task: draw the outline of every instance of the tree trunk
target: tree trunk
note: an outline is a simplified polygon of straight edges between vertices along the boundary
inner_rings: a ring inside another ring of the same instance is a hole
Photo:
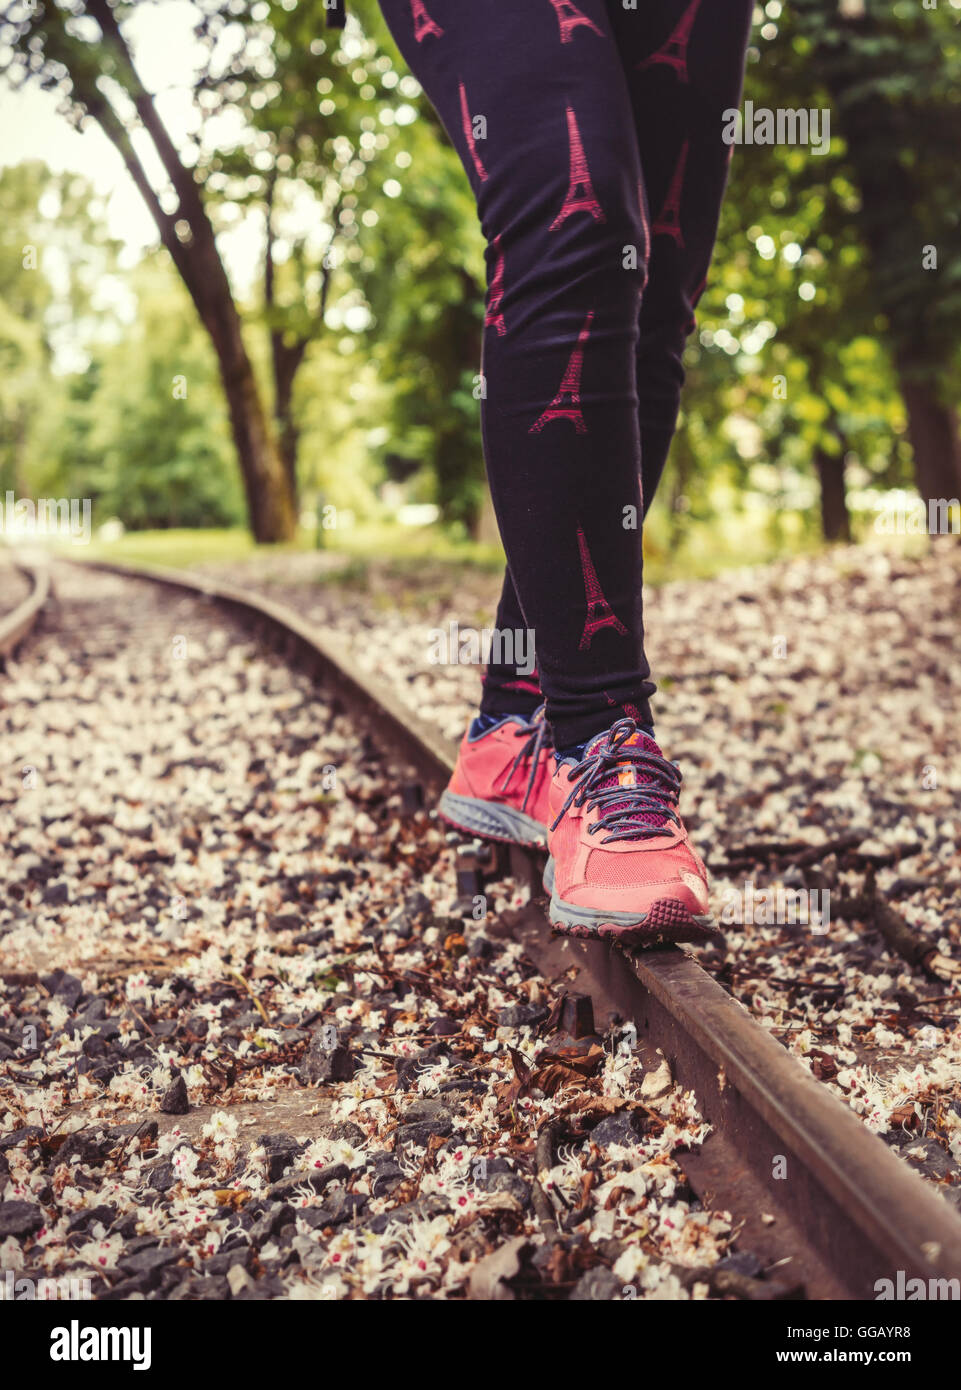
[[[214,347],[227,402],[233,438],[244,482],[250,529],[258,543],[292,540],[296,529],[296,509],[279,453],[271,435],[252,365],[243,340],[240,317],[193,170],[184,165],[150,95],[143,86],[119,26],[118,17],[107,0],[88,0],[87,9],[100,26],[106,44],[113,48],[120,67],[114,75],[134,107],[175,191],[179,205],[176,215],[166,212],[134,147],[130,133],[97,83],[95,71],[74,66],[71,71],[74,92],[116,147],[154,219],[163,242],[187,288]],[[180,235],[179,221],[188,223],[189,237]]]
[[[274,413],[279,454],[294,511],[299,511],[299,492],[297,470],[297,456],[300,432],[293,415],[292,402],[294,381],[306,353],[309,340],[297,338],[291,343],[286,341],[282,328],[277,326],[275,319],[275,268],[274,245],[275,239],[273,217],[277,174],[275,169],[268,183],[266,199],[266,226],[264,283],[265,305],[270,326],[270,339],[274,392]],[[325,252],[321,298],[321,323],[326,307],[330,274],[328,258]]]
[[[828,542],[851,542],[851,528],[846,496],[845,461],[847,442],[837,415],[831,410],[824,427],[824,434],[813,450],[813,460],[820,484],[820,512],[823,539]],[[815,395],[823,400],[825,395],[823,382],[832,365],[826,361],[824,351],[814,348],[810,355],[808,382]],[[827,440],[833,440],[836,445],[833,452],[826,447]]]
[[[294,381],[307,349],[308,341],[299,339],[292,345],[284,343],[282,333],[275,329],[271,334],[271,341],[274,383],[274,413],[280,458],[293,507],[297,510],[299,494],[297,468],[297,460],[300,432],[294,417],[292,403]]]
[[[219,369],[227,401],[232,434],[243,477],[251,532],[259,543],[283,542],[294,538],[297,521],[295,501],[263,407],[255,373],[244,342],[240,317],[234,302],[209,221],[201,208],[194,208],[194,237],[188,248],[178,248],[181,272],[217,354]]]
[[[902,358],[898,363],[899,382],[908,417],[908,432],[914,455],[915,475],[918,490],[926,502],[936,498],[948,500],[961,498],[961,444],[959,440],[958,417],[955,409],[940,400],[929,377],[922,377],[911,372],[908,364]]]
[[[175,260],[213,345],[228,406],[232,436],[244,482],[250,531],[259,543],[290,541],[296,533],[297,511],[293,484],[270,430],[253,367],[244,342],[240,316],[235,305],[210,225],[204,213],[195,210],[193,240],[188,247],[177,246]]]
[[[877,81],[889,75],[884,42],[891,37],[879,15],[864,5],[828,23],[822,43],[814,46],[813,61],[825,60],[828,67],[827,85],[841,117],[842,130],[861,203],[855,218],[868,249],[876,276],[877,307],[889,320],[888,338],[895,359],[914,454],[915,480],[923,499],[961,497],[961,449],[956,412],[938,398],[938,381],[943,372],[944,351],[932,329],[934,284],[921,273],[906,287],[904,267],[926,242],[940,239],[914,212],[926,202],[919,168],[901,156],[906,132],[901,106],[882,95]],[[824,7],[820,0],[805,0],[800,8],[817,15]],[[838,47],[837,23],[843,36]]]
[[[848,543],[851,539],[850,520],[846,499],[844,453],[833,456],[820,447],[815,450],[814,460],[820,483],[820,503],[823,538],[829,542],[843,541]]]
[[[300,432],[291,415],[288,403],[284,414],[277,417],[279,439],[278,444],[281,461],[294,505],[299,507],[299,492],[297,474],[297,458]]]
[[[254,539],[259,543],[272,543],[290,540],[295,536],[297,520],[294,498],[280,457],[269,432],[252,366],[243,343],[238,322],[234,325],[221,323],[214,327],[207,325],[216,352],[227,403],[233,439],[244,482],[249,524]]]

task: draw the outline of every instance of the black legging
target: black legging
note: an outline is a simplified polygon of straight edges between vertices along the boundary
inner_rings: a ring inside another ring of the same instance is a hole
[[[675,424],[684,375],[680,358],[711,258],[731,148],[722,141],[722,112],[738,105],[753,0],[639,0],[633,10],[614,0],[380,0],[388,26],[459,151],[475,194],[487,246],[488,296],[484,339],[482,420],[488,479],[509,566],[496,620],[500,629],[530,628],[534,633],[539,681],[558,748],[579,744],[625,713],[649,724],[653,685],[643,647],[640,520],[659,480]],[[531,681],[510,666],[493,665],[486,672],[482,710],[491,714],[530,710],[540,698]]]

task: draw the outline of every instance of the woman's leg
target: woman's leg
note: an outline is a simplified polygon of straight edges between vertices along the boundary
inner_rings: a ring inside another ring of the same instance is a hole
[[[382,0],[382,9],[402,52],[441,116],[471,178],[486,239],[489,288],[483,362],[486,390],[482,423],[491,492],[526,628],[533,629],[541,685],[558,746],[578,745],[624,711],[647,722],[652,686],[642,644],[638,404],[636,390],[636,353],[646,239],[638,151],[627,81],[605,0],[541,0],[506,6],[494,0]]]
[[[484,671],[480,707],[481,714],[494,718],[513,713],[531,716],[544,701],[538,671],[520,670],[517,661],[497,660],[492,657]],[[495,629],[500,632],[512,632],[525,629],[526,625],[509,569],[506,568],[495,620]]]
[[[611,3],[611,18],[628,82],[652,230],[649,280],[642,298],[637,354],[637,375],[642,456],[642,487],[646,512],[658,486],[675,428],[684,376],[682,357],[686,339],[695,327],[694,310],[704,288],[712,256],[732,148],[722,140],[723,111],[739,106],[753,0],[645,0],[642,12]]]
[[[661,476],[675,428],[684,378],[682,356],[686,338],[694,327],[694,309],[704,285],[712,254],[731,150],[721,139],[722,112],[739,104],[753,0],[732,0],[722,6],[702,0],[646,0],[644,7],[629,11],[615,0],[609,10],[630,93],[648,208],[654,208],[648,281],[641,302],[636,360],[643,512],[648,512]],[[502,663],[491,666],[486,673],[481,709],[492,713],[508,711],[519,687],[517,671]],[[523,621],[513,581],[507,570],[498,611],[497,624],[511,630]]]
[[[723,110],[738,103],[751,7],[747,0],[646,0],[642,13],[611,2],[610,13],[631,95],[633,120],[643,171],[652,245],[650,279],[642,300],[637,360],[641,434],[647,450],[643,463],[644,486],[650,496],[658,480],[674,427],[683,375],[680,358],[710,259],[725,181],[728,149],[721,138]],[[680,773],[649,735],[625,719],[596,737],[577,756],[559,760],[548,796],[550,920],[558,930],[574,935],[607,937],[638,945],[709,938],[716,928],[711,915],[706,870],[679,816]]]

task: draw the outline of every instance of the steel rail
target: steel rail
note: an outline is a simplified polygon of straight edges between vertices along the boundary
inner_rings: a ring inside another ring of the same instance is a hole
[[[14,556],[13,565],[27,576],[32,585],[32,591],[20,604],[9,613],[0,617],[0,658],[11,656],[18,645],[34,626],[49,596],[50,588],[48,571],[45,565],[36,565]]]
[[[699,1152],[681,1156],[681,1164],[704,1203],[728,1202],[744,1222],[751,1246],[774,1263],[783,1261],[788,1280],[802,1280],[809,1297],[867,1300],[878,1297],[880,1280],[923,1279],[926,1297],[949,1297],[935,1281],[961,1279],[961,1215],[902,1162],[735,1001],[694,959],[676,948],[629,955],[607,943],[550,937],[543,908],[533,897],[517,924],[517,936],[545,974],[557,976],[574,968],[592,978],[594,997],[634,1022],[640,1045],[665,1056],[676,1079],[691,1089],[713,1132]],[[428,793],[436,793],[448,779],[457,750],[352,664],[344,641],[305,622],[289,608],[241,589],[178,571],[95,561],[71,561],[125,577],[158,582],[219,603],[274,637],[288,658],[330,687]],[[519,850],[510,852],[511,870],[538,890],[538,856]]]

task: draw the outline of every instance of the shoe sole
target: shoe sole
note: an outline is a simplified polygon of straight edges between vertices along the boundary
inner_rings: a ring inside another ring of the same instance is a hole
[[[464,796],[445,790],[440,799],[438,810],[443,819],[458,829],[486,838],[527,847],[546,847],[547,827],[522,812],[505,805]]]
[[[556,934],[585,939],[609,940],[640,948],[683,943],[715,941],[723,938],[712,914],[694,914],[675,898],[659,899],[644,912],[636,913],[606,911],[567,903],[556,895],[554,880],[554,860],[549,858],[544,874],[544,889],[551,894],[549,918]]]

